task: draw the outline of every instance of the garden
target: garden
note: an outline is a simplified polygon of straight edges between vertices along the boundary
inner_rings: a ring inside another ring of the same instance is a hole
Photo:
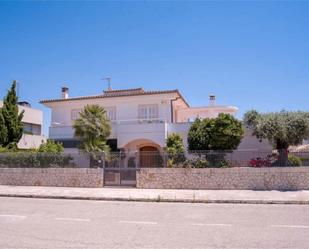
[[[301,153],[289,152],[289,147],[293,145],[300,145],[303,141],[309,137],[309,113],[300,111],[294,112],[289,112],[285,111],[270,113],[259,113],[255,110],[246,112],[243,122],[228,114],[221,114],[216,118],[197,119],[190,128],[188,135],[188,153],[184,147],[182,137],[178,134],[170,134],[167,139],[166,145],[167,149],[167,167],[219,168],[234,167],[252,167],[256,168],[265,167],[270,167],[309,166],[304,154],[309,155],[309,151]],[[252,135],[257,137],[258,140],[267,139],[273,146],[273,151],[242,151],[237,149],[244,135],[244,128],[252,130]]]

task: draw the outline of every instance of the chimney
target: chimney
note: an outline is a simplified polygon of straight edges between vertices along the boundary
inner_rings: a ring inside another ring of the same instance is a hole
[[[209,106],[215,106],[216,104],[216,96],[213,94],[212,93],[209,97]]]
[[[69,88],[67,87],[62,87],[62,92],[61,90],[62,94],[61,96],[62,98],[63,99],[68,99],[69,97]]]

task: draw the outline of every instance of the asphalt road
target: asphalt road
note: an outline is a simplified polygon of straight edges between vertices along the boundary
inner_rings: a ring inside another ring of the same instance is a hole
[[[97,248],[227,248],[286,248],[309,249],[309,205],[282,205],[208,204],[166,203],[118,202],[62,200],[10,198],[0,198],[0,249],[13,248],[19,249],[30,248],[43,249],[72,248],[76,249]]]

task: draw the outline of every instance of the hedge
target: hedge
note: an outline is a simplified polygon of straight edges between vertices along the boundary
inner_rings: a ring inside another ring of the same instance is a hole
[[[72,162],[73,158],[69,155],[60,153],[49,153],[27,152],[7,152],[5,153],[0,153],[0,167],[3,168],[11,167],[18,168],[54,168],[75,167],[76,165]]]

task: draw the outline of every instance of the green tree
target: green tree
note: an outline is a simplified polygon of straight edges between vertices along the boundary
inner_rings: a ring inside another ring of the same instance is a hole
[[[90,153],[97,152],[109,151],[109,147],[106,143],[107,139],[111,133],[111,125],[109,120],[103,107],[96,105],[87,105],[84,110],[80,112],[78,120],[76,119],[73,126],[75,130],[75,137],[79,138],[82,142],[81,147],[82,151]]]
[[[4,119],[2,113],[1,108],[0,110],[0,147],[5,145],[7,142],[8,137],[7,134],[7,130]]]
[[[244,134],[244,131],[242,123],[231,115],[221,113],[215,118],[196,119],[190,128],[188,135],[188,140],[189,150],[232,150],[237,149],[238,145],[239,145]]]
[[[16,81],[13,81],[11,88],[8,92],[3,102],[3,106],[1,110],[5,126],[7,130],[7,139],[3,144],[3,146],[11,148],[17,148],[17,144],[21,138],[23,133],[23,127],[22,120],[24,111],[23,111],[19,113],[17,104],[18,102],[18,98],[16,94]]]
[[[224,159],[227,150],[232,150],[237,149],[238,145],[239,145],[244,134],[244,131],[242,123],[231,115],[221,113],[215,118],[196,119],[190,128],[188,135],[188,143],[190,151],[198,151],[198,155],[204,155],[206,160],[210,162],[210,167],[228,167],[228,162]]]
[[[255,109],[247,112],[244,116],[244,121],[247,127],[253,131],[253,135],[260,139],[268,139],[268,140],[279,153],[279,160],[274,164],[285,166],[288,162],[288,155],[287,151],[290,145],[298,145],[302,143],[304,139],[309,138],[309,112],[295,111],[297,112],[280,111],[282,112],[258,113]]]
[[[184,154],[185,150],[185,148],[183,144],[183,140],[179,133],[173,133],[168,135],[166,142],[167,151],[169,159],[173,161],[170,162],[177,165],[180,163],[184,162],[186,159]]]

